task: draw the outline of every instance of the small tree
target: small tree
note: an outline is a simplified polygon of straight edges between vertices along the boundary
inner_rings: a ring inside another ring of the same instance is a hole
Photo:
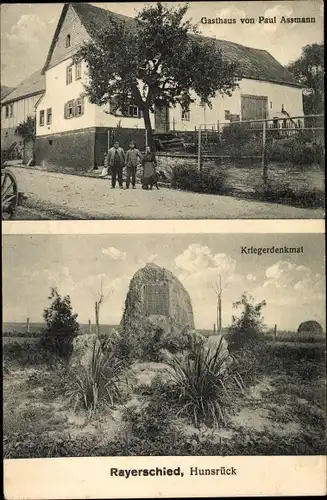
[[[83,44],[75,56],[75,60],[83,60],[87,63],[89,80],[85,87],[85,91],[91,103],[102,105],[110,103],[112,114],[118,109],[124,113],[128,110],[128,105],[136,105],[142,113],[149,145],[153,146],[153,140],[150,113],[180,104],[183,110],[187,110],[197,96],[202,104],[211,107],[211,100],[218,93],[229,95],[237,86],[237,77],[238,63],[226,61],[214,40],[198,36],[197,28],[188,21],[182,20],[188,9],[188,5],[169,8],[159,2],[145,8],[139,12],[134,20],[123,22],[112,16],[108,28],[98,32],[95,39]]]
[[[254,303],[253,297],[245,293],[241,297],[241,299],[233,304],[233,307],[237,309],[242,308],[242,315],[238,318],[234,316],[232,318],[232,324],[229,329],[230,337],[229,346],[231,350],[240,350],[244,348],[249,348],[263,340],[263,330],[264,326],[263,323],[262,310],[266,303],[265,301]]]
[[[221,275],[219,275],[219,280],[220,281],[216,280],[212,288],[216,295],[217,299],[216,309],[217,329],[217,333],[221,335],[222,327],[222,293],[227,284],[223,288],[222,285]]]
[[[72,340],[77,336],[79,329],[79,324],[77,321],[78,314],[74,313],[71,305],[71,301],[69,295],[62,297],[59,294],[57,288],[52,288],[51,293],[48,299],[52,301],[49,307],[44,309],[43,316],[46,326],[43,332],[43,340],[42,338],[43,347],[62,357],[65,357],[71,354],[72,348]]]
[[[99,338],[100,335],[100,311],[101,307],[104,302],[108,297],[111,291],[105,296],[103,292],[103,279],[101,279],[101,283],[100,290],[97,291],[95,295],[96,296],[95,301],[95,315],[96,333]]]
[[[35,117],[29,116],[28,116],[25,121],[23,121],[17,126],[15,130],[15,134],[18,135],[23,138],[24,148],[24,153],[25,151],[26,145],[29,141],[33,143],[33,155],[34,153],[34,144],[36,136],[36,124]]]

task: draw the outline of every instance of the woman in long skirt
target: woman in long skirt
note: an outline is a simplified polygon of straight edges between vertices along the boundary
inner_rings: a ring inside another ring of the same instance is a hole
[[[156,171],[157,163],[155,153],[151,151],[151,147],[146,147],[146,152],[142,160],[143,169],[143,173],[142,184],[143,189],[152,189],[157,180],[156,175],[157,177]]]

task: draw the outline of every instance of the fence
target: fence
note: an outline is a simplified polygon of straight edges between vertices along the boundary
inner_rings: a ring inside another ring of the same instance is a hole
[[[198,161],[198,169],[202,169],[204,159],[214,158],[218,159],[259,160],[262,168],[262,178],[267,180],[268,159],[278,158],[277,150],[284,147],[286,151],[280,151],[280,161],[291,161],[295,159],[292,154],[294,147],[290,140],[295,139],[304,146],[303,156],[312,154],[317,156],[316,161],[323,164],[324,156],[324,115],[317,115],[274,118],[270,119],[217,123],[213,125],[201,125],[196,128],[194,135],[194,148]],[[316,146],[314,151],[309,149],[309,144]],[[304,164],[307,159],[303,157]]]

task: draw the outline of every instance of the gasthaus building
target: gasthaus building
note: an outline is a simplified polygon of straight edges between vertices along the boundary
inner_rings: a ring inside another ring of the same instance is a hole
[[[137,106],[130,106],[128,113],[124,115],[109,105],[99,106],[92,104],[83,95],[83,82],[87,77],[87,69],[83,61],[73,64],[73,56],[83,42],[96,37],[99,29],[106,27],[113,16],[132,24],[133,19],[84,3],[65,3],[42,72],[45,77],[45,91],[36,105],[36,141],[35,148],[36,164],[54,169],[67,168],[75,170],[88,170],[103,164],[104,154],[118,125],[121,146],[127,148],[129,140],[133,139],[139,148],[144,149],[145,134],[143,118]],[[232,120],[244,120],[280,117],[282,112],[289,116],[303,116],[302,90],[288,71],[266,51],[247,47],[229,41],[215,40],[221,49],[226,59],[240,61],[242,70],[242,77],[238,89],[234,91],[231,97],[216,96],[212,103],[212,109],[193,103],[187,112],[183,112],[179,106],[154,113],[150,118],[155,132],[174,130],[179,131],[193,131],[196,126]]]

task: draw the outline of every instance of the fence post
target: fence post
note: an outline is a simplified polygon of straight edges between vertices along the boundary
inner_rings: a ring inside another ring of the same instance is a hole
[[[275,324],[274,329],[274,338],[276,341],[277,337],[277,324]]]
[[[201,125],[199,125],[198,130],[198,168],[201,173],[202,170],[201,151]]]
[[[266,120],[264,120],[263,123],[263,132],[262,151],[262,174],[264,185],[266,185],[267,181],[267,171],[266,152]]]
[[[27,331],[29,334],[30,328],[30,319],[31,318],[27,317],[26,324]]]
[[[91,334],[92,330],[91,324],[91,320],[89,318],[88,323],[89,334]]]

